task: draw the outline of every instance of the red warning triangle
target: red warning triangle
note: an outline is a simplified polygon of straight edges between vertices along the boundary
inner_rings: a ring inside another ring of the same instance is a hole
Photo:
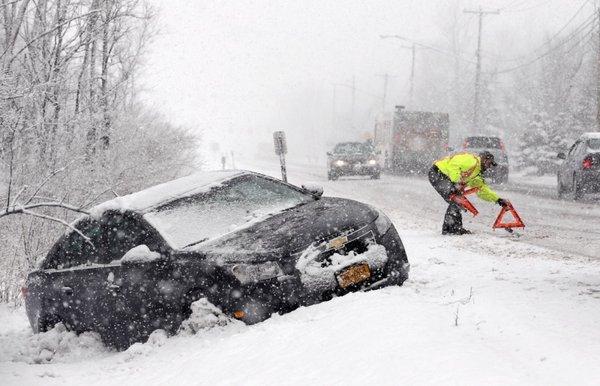
[[[450,199],[458,204],[473,214],[473,216],[477,216],[479,212],[478,211],[472,203],[463,195],[450,195]]]
[[[524,228],[525,225],[517,212],[514,208],[510,202],[507,206],[503,206],[493,226],[494,229],[499,228]],[[512,214],[513,220],[509,222],[504,222],[503,217],[508,213]]]

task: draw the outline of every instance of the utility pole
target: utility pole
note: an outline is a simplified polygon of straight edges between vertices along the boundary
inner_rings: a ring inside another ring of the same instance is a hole
[[[332,108],[332,129],[335,133],[336,129],[336,108],[337,88],[337,84],[333,84],[333,89]]]
[[[409,101],[408,105],[411,106],[413,103],[414,96],[415,76],[416,51],[418,44],[414,42],[410,45],[401,45],[400,48],[407,49],[411,50],[411,67],[410,76]],[[402,36],[398,35],[380,35],[380,39],[387,39],[392,38],[404,41],[411,42],[410,40]],[[419,48],[428,48],[427,46],[419,44]]]
[[[491,11],[483,11],[481,7],[477,10],[464,10],[463,13],[478,14],[478,38],[476,56],[476,72],[475,81],[474,104],[473,125],[474,129],[478,129],[480,124],[480,117],[481,103],[480,99],[481,83],[481,48],[482,34],[483,16],[493,14],[497,15],[501,12],[499,10]]]
[[[389,74],[388,73],[384,73],[386,74],[380,75],[377,76],[382,76],[384,79],[384,81],[383,96],[382,101],[382,111],[385,111],[386,101],[387,95],[387,91],[389,78]]]
[[[356,91],[355,80],[355,76],[353,76],[352,81],[352,103],[351,114],[352,126],[354,127],[355,106],[355,97]]]
[[[410,84],[409,99],[409,103],[412,108],[414,91],[415,67],[416,45],[417,44],[413,43],[411,49],[412,54],[411,65]]]
[[[598,31],[598,35],[597,68],[596,80],[597,94],[597,115],[596,120],[597,126],[597,130],[600,131],[600,7],[597,6],[596,13],[597,11]]]

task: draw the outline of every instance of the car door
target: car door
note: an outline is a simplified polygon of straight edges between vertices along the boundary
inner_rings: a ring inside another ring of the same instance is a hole
[[[567,154],[566,158],[563,162],[560,167],[561,173],[561,182],[564,187],[572,186],[573,182],[573,159],[577,148],[579,144],[579,140],[572,145],[572,146]]]

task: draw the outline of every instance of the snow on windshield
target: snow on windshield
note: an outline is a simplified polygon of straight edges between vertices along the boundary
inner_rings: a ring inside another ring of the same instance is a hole
[[[156,206],[168,201],[174,200],[180,197],[188,196],[205,192],[231,178],[244,174],[246,172],[240,171],[212,171],[194,174],[148,188],[144,190],[124,196],[118,197],[91,208],[90,213],[96,219],[100,218],[106,211],[111,210],[126,211],[124,210],[142,211]]]
[[[144,216],[163,236],[173,247],[180,249],[212,239],[238,229],[246,227],[268,216],[311,200],[311,196],[280,183],[256,176],[245,176],[233,180],[207,193],[181,199],[160,207]]]

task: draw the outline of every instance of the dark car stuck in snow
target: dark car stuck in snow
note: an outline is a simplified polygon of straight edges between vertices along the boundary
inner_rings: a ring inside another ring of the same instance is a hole
[[[204,172],[182,178],[100,204],[73,224],[78,231],[69,231],[57,241],[35,271],[29,274],[25,287],[27,315],[34,332],[47,331],[59,322],[75,332],[95,331],[111,346],[124,349],[134,342],[143,341],[157,328],[174,334],[189,315],[193,301],[205,298],[227,315],[251,324],[264,320],[274,313],[284,313],[303,305],[313,304],[353,291],[374,289],[389,285],[400,285],[408,278],[409,264],[401,240],[394,226],[385,214],[370,206],[351,200],[321,196],[322,191],[312,188],[300,188],[260,174],[243,171]]]

